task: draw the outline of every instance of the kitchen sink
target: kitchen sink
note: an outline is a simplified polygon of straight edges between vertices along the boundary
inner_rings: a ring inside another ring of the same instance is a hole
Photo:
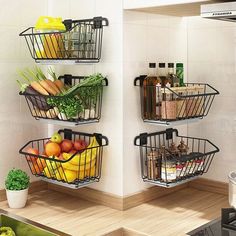
[[[0,209],[0,226],[11,227],[17,236],[72,236],[70,235],[59,231],[40,224],[27,219],[19,216],[14,215],[10,213]]]

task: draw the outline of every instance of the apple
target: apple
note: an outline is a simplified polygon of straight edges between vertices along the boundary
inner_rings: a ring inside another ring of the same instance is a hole
[[[29,147],[30,148],[27,148],[26,152],[32,154],[37,155],[38,157],[39,153],[39,150],[38,149]],[[33,156],[28,156],[26,157],[28,161],[36,162],[37,161],[37,157]]]
[[[55,132],[52,136],[50,140],[52,140],[50,141],[56,143],[60,144],[62,141],[62,137],[59,133]]]
[[[61,145],[61,151],[64,152],[68,153],[72,150],[73,144],[73,142],[71,140],[65,139],[61,142],[60,147]]]
[[[78,150],[72,149],[69,153],[69,154],[73,154],[72,155],[78,152],[76,151]]]
[[[80,140],[79,138],[79,140],[75,140],[74,145],[74,149],[78,151],[85,149],[87,146],[86,142],[84,140]]]

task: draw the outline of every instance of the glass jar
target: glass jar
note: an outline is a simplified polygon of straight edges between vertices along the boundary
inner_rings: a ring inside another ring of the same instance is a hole
[[[189,148],[185,143],[183,140],[181,140],[179,145],[178,146],[178,150],[179,150],[181,155],[187,155],[187,153],[189,149]]]
[[[165,182],[171,182],[175,180],[176,180],[176,162],[166,151],[164,146],[162,146],[161,151],[162,160],[161,167],[161,179]]]
[[[147,175],[148,179],[155,180],[160,178],[160,173],[161,165],[160,156],[159,152],[152,150],[147,156]]]

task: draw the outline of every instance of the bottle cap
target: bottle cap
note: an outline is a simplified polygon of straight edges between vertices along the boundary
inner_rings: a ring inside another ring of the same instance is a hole
[[[149,68],[156,68],[156,63],[149,63]]]
[[[176,63],[176,67],[182,67],[183,69],[183,63]]]
[[[168,63],[168,68],[174,68],[174,63]]]
[[[165,68],[165,63],[159,63],[159,68]]]

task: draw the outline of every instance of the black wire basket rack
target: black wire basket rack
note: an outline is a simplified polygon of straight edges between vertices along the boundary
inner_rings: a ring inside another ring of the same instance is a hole
[[[149,84],[146,79],[148,76],[144,75],[136,78],[134,81],[134,86],[140,86],[141,114],[142,118],[145,122],[154,123],[162,125],[170,125],[174,123],[180,123],[183,121],[195,119],[201,119],[206,116],[207,116],[214,100],[215,96],[219,94],[217,90],[208,84],[200,83],[185,83],[185,87],[163,87],[151,84]]]
[[[161,187],[173,187],[191,180],[206,173],[209,169],[215,155],[220,150],[213,143],[206,139],[184,136],[180,136],[177,129],[170,128],[165,131],[150,133],[143,133],[136,137],[135,136],[134,144],[140,147],[140,154],[142,178],[144,182],[148,182]]]
[[[108,81],[105,77],[101,84],[90,86],[82,86],[77,89],[76,94],[78,95],[74,96],[67,95],[61,96],[57,95],[57,96],[44,95],[36,94],[28,92],[20,92],[19,94],[25,97],[27,104],[32,116],[37,120],[42,120],[56,124],[64,124],[66,123],[73,126],[82,124],[95,123],[100,121],[101,115],[102,105],[103,91],[103,87],[108,85]],[[58,77],[64,84],[64,86],[74,86],[82,81],[87,77],[83,76],[74,76],[68,74]],[[73,111],[74,109],[78,111],[76,114]]]
[[[50,64],[54,62],[60,61],[60,64],[63,61],[71,63],[92,63],[99,62],[101,57],[103,34],[103,27],[108,25],[108,19],[101,17],[94,17],[93,19],[73,20],[64,20],[63,22],[67,30],[63,32],[41,32],[37,31],[34,27],[30,27],[23,31],[19,35],[24,37],[31,55],[36,62],[47,63],[50,61]]]
[[[32,174],[38,177],[40,177],[45,181],[67,187],[76,189],[90,184],[96,182],[100,181],[102,167],[103,147],[108,145],[108,138],[102,135],[97,133],[91,134],[73,131],[69,129],[64,129],[57,132],[64,138],[72,141],[79,140],[83,140],[88,146],[84,149],[71,153],[61,153],[59,157],[57,156],[46,156],[45,151],[45,146],[49,142],[50,138],[39,139],[30,141],[26,144],[20,149],[19,153],[24,155]],[[31,149],[37,150],[37,152],[32,153]]]

